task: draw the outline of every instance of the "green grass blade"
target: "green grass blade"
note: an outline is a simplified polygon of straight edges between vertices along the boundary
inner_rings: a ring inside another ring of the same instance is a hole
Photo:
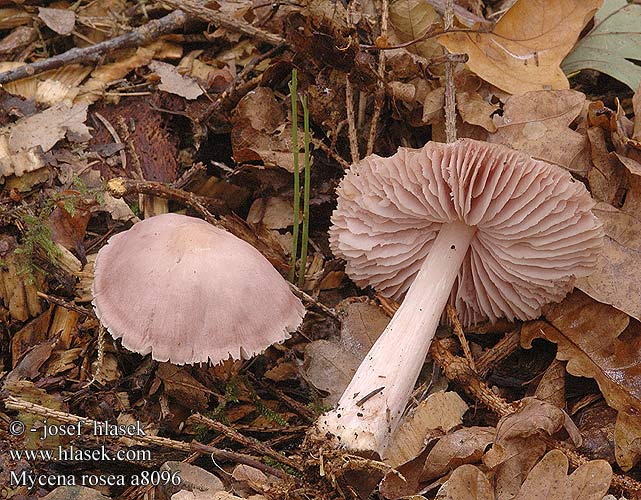
[[[292,68],[292,78],[289,87],[291,93],[292,111],[292,128],[293,152],[294,174],[293,191],[293,229],[292,244],[288,276],[288,280],[294,284],[296,264],[298,249],[299,225],[300,201],[300,183],[299,160],[298,133],[297,122],[298,122],[297,99],[297,70]]]
[[[309,220],[310,216],[309,211],[311,170],[310,165],[310,148],[309,111],[308,109],[307,96],[303,96],[302,99],[304,130],[304,190],[303,213],[303,222],[301,246],[301,254],[298,284],[299,288],[303,288],[305,277],[308,244],[309,224]]]

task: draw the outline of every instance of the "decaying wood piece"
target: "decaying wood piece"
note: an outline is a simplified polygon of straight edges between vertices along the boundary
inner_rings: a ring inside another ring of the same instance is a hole
[[[99,58],[107,53],[117,49],[142,46],[146,45],[157,39],[162,35],[173,31],[183,26],[186,19],[185,13],[179,9],[160,19],[154,20],[121,36],[84,48],[74,48],[62,54],[16,68],[12,70],[0,73],[0,84],[3,84],[28,77],[73,63],[94,62]]]
[[[191,0],[165,0],[164,3],[175,8],[180,9],[191,16],[235,32],[239,32],[251,37],[261,42],[273,45],[279,45],[285,43],[285,39],[280,36],[269,32],[242,21],[239,19],[234,19],[222,13],[218,12],[206,7],[203,3]]]

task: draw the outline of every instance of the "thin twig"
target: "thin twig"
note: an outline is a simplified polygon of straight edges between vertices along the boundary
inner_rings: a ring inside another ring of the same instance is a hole
[[[203,3],[192,0],[164,0],[164,3],[176,9],[181,9],[188,14],[193,17],[224,28],[228,30],[244,34],[258,41],[274,45],[279,45],[285,43],[285,39],[280,36],[256,27],[239,19],[231,17],[219,12],[206,7]]]
[[[209,210],[211,209],[218,213],[225,212],[225,203],[217,199],[202,196],[158,182],[128,179],[124,178],[114,178],[107,183],[106,190],[113,196],[119,198],[132,193],[153,195],[182,202],[190,206],[200,212],[211,224],[220,225],[220,224]]]
[[[331,158],[333,159],[344,168],[346,169],[350,167],[350,163],[340,156],[335,152],[321,140],[314,137],[311,137],[310,141],[315,147],[321,150]]]
[[[370,156],[373,152],[378,124],[384,101],[385,92],[384,87],[385,69],[386,53],[382,50],[379,54],[378,69],[378,73],[379,79],[377,83],[377,90],[374,97],[374,110],[372,116],[366,151],[366,156]],[[381,0],[380,36],[384,39],[387,39],[389,9],[388,0]]]
[[[449,143],[456,141],[457,136],[456,127],[456,99],[455,94],[454,71],[455,64],[452,60],[445,63],[445,121],[446,141]],[[451,30],[453,23],[453,0],[447,0],[444,19],[445,23],[445,31]],[[450,53],[445,48],[444,50],[446,55]]]
[[[74,48],[61,54],[39,61],[21,66],[12,70],[0,73],[0,84],[3,84],[38,74],[67,65],[75,63],[90,62],[94,63],[102,56],[112,51],[123,48],[144,46],[157,39],[162,35],[176,30],[184,25],[186,17],[183,11],[177,10],[160,19],[151,21],[146,24],[118,37],[84,48]]]
[[[459,319],[455,308],[448,304],[446,308],[447,315],[452,323],[453,329],[455,333],[458,338],[463,350],[465,357],[473,371],[477,372],[477,368],[468,343],[463,330],[461,323]]]
[[[513,353],[520,347],[520,328],[518,328],[508,333],[495,345],[483,353],[477,360],[477,372],[481,377],[485,377],[491,368],[493,366]]]
[[[345,84],[346,109],[348,125],[348,131],[350,150],[352,163],[357,163],[360,159],[358,147],[358,138],[356,129],[354,104],[353,99],[353,88],[348,74],[346,77]]]
[[[59,297],[53,296],[36,290],[36,294],[48,302],[64,308],[70,310],[74,311],[78,313],[86,316],[95,317],[95,314],[93,310],[88,308],[83,307],[71,302],[68,302],[63,299]]]
[[[253,456],[220,449],[194,441],[190,443],[151,435],[128,435],[127,438],[144,445],[155,445],[160,447],[172,449],[187,453],[196,452],[207,454],[218,460],[224,460],[247,465],[284,479],[290,480],[294,478],[281,470],[264,464]],[[69,413],[52,409],[9,395],[4,401],[6,408],[12,410],[24,411],[33,414],[71,424],[79,424],[88,429],[92,429],[100,423],[94,420]],[[117,438],[118,442],[124,438]],[[90,431],[88,435],[94,435]]]
[[[295,285],[290,282],[290,288],[294,294],[298,296],[300,299],[305,301],[311,305],[315,306],[326,314],[334,319],[339,320],[338,314],[333,310],[323,304],[306,293]]]
[[[103,367],[104,360],[105,340],[106,329],[101,323],[98,330],[98,337],[97,342],[98,352],[95,371],[88,382],[84,386],[88,387],[95,383],[100,375]]]
[[[199,414],[192,414],[188,420],[200,423],[215,431],[223,434],[234,441],[246,447],[251,449],[260,454],[268,456],[283,464],[288,466],[300,472],[304,471],[300,464],[286,457],[273,449],[254,439],[247,437],[228,426],[222,423]]]

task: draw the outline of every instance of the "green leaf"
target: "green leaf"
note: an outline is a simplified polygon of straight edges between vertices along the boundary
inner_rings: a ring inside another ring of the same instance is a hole
[[[624,83],[633,90],[637,89],[641,80],[641,67],[632,61],[641,61],[641,5],[635,4],[628,4],[626,0],[606,0],[603,6],[595,16],[595,26],[575,47],[562,64],[562,68],[567,75],[585,69],[593,69],[608,75]]]

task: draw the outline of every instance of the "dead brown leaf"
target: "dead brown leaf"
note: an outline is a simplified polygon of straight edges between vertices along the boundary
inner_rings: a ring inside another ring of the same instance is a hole
[[[519,492],[514,498],[517,500],[569,500],[572,498],[570,488],[570,481],[567,475],[568,465],[568,459],[560,450],[551,450],[531,470],[523,484]]]
[[[73,10],[67,9],[50,8],[40,7],[38,9],[38,17],[45,23],[48,28],[61,35],[68,35],[73,31],[75,24],[75,14]]]
[[[629,471],[641,458],[641,418],[637,415],[630,415],[623,412],[619,412],[615,425],[614,432],[615,454],[617,464],[625,471]]]
[[[476,463],[481,460],[487,446],[494,441],[495,429],[491,427],[479,427],[473,426],[457,430],[441,438],[432,449],[428,455],[421,476],[422,482],[440,477],[464,464]]]
[[[508,98],[505,103],[502,116],[495,115],[493,119],[498,131],[487,138],[489,142],[498,143],[524,152],[536,158],[559,165],[573,172],[585,174],[590,161],[584,163],[585,158],[589,158],[589,145],[585,136],[568,127],[579,116],[585,102],[585,94],[572,90],[531,92]]]
[[[46,110],[31,116],[23,118],[11,125],[0,128],[0,177],[14,174],[19,176],[29,171],[42,167],[44,163],[39,159],[42,152],[47,152],[60,140],[66,136],[71,140],[84,141],[90,139],[89,130],[84,123],[87,115],[87,106],[82,104],[76,105],[71,107],[64,103],[59,103]]]
[[[492,114],[500,107],[487,101],[477,93],[473,92],[458,91],[456,95],[456,105],[461,117],[464,121],[473,125],[477,125],[482,127],[490,133],[496,133],[497,127],[492,118]]]
[[[396,0],[389,3],[389,20],[396,36],[401,42],[408,42],[419,39],[432,29],[441,24],[441,18],[439,15],[429,3],[419,0]],[[443,50],[434,39],[428,39],[419,42],[408,47],[408,50],[425,58],[429,59],[442,54]]]
[[[196,81],[189,77],[180,74],[176,67],[170,64],[154,60],[149,64],[149,68],[160,77],[161,82],[158,86],[159,90],[171,93],[185,98],[189,100],[195,99],[205,92]]]
[[[193,377],[189,372],[187,368],[174,365],[167,363],[160,363],[156,372],[158,378],[162,380],[164,387],[166,393],[177,401],[195,411],[207,408],[210,391]]]
[[[343,311],[340,340],[319,340],[311,342],[306,346],[304,372],[307,379],[318,389],[329,393],[325,401],[328,406],[336,403],[351,380],[362,360],[389,322],[389,317],[375,304],[367,302],[348,300],[339,305],[338,309]]]
[[[255,200],[251,207],[246,221],[252,224],[262,224],[269,229],[285,229],[293,225],[293,206],[291,200],[280,197],[270,197],[268,198],[259,198]]]
[[[545,311],[545,316],[549,322],[539,321],[525,324],[522,329],[522,344],[529,347],[533,338],[544,338],[557,344],[557,359],[568,360],[567,369],[571,375],[594,378],[598,384],[609,405],[623,413],[638,416],[641,406],[641,328],[638,322],[632,322],[626,314],[608,305],[597,302],[580,292],[576,291],[561,303],[548,307]],[[637,439],[621,429],[626,420],[620,417],[619,424],[619,437],[617,458],[625,456],[624,463],[619,465],[629,467],[632,460],[638,460],[639,456],[635,453],[625,451],[639,446],[631,442]]]
[[[497,425],[493,447],[486,454],[483,460],[486,465],[495,471],[495,492],[497,500],[510,499],[517,494],[523,482],[532,468],[544,453],[547,446],[540,435],[552,435],[561,429],[566,422],[566,417],[563,411],[551,404],[532,398],[523,398],[521,408],[514,413],[502,418]]]
[[[512,94],[521,94],[528,91],[569,88],[569,83],[560,67],[560,63],[571,50],[583,28],[602,4],[603,0],[519,0],[503,16],[490,33],[476,32],[469,33],[461,32],[448,33],[440,36],[437,40],[453,53],[465,53],[469,55],[468,67],[486,81]]]
[[[608,406],[606,402],[602,400],[579,410],[573,416],[583,438],[583,444],[579,450],[589,458],[597,458],[604,459],[610,463],[616,463],[614,448],[615,447],[614,430],[618,412],[614,409]]]
[[[612,470],[609,464],[603,460],[595,460],[582,465],[569,476],[567,475],[568,467],[568,460],[564,453],[559,450],[551,450],[543,458],[531,471],[514,500],[601,500],[608,491],[612,476]]]
[[[405,417],[403,422],[393,436],[389,446],[385,452],[384,461],[389,465],[394,467],[410,461],[420,454],[425,447],[426,441],[430,436],[438,435],[448,431],[462,423],[462,417],[468,409],[467,405],[456,392],[445,392],[441,391],[432,394],[422,401],[412,413]]]
[[[285,118],[285,113],[282,105],[277,102],[271,89],[264,87],[259,87],[244,96],[238,104],[233,115],[231,137],[234,160],[239,163],[261,161],[268,166],[277,166],[293,172],[293,155],[292,126]],[[303,132],[299,130],[299,138]]]
[[[61,194],[72,198],[67,200],[68,205],[63,201],[58,202],[56,207],[50,215],[48,224],[51,230],[53,241],[60,244],[69,250],[74,252],[83,264],[86,262],[84,245],[83,241],[88,223],[91,216],[90,208],[95,202],[92,203],[87,200],[83,200],[79,192],[66,191]],[[67,209],[67,206],[72,207],[73,216]]]
[[[617,153],[616,154],[617,158],[623,165],[627,171],[628,188],[626,192],[625,201],[621,209],[624,212],[638,219],[638,216],[641,212],[641,163]]]
[[[494,500],[494,496],[493,489],[485,474],[477,467],[473,465],[466,464],[459,467],[454,471],[448,480],[441,488],[434,499],[438,500]]]
[[[589,127],[587,131],[590,147],[592,162],[594,166],[590,169],[587,175],[592,196],[597,200],[613,204],[616,200],[622,183],[625,179],[624,174],[624,169],[618,160],[615,153],[610,153],[607,148],[605,132],[601,127]]]
[[[605,234],[604,247],[594,272],[590,276],[577,280],[577,287],[581,290],[600,302],[609,304],[637,319],[641,319],[641,268],[638,264],[641,260],[641,220],[621,211],[606,203],[599,203],[593,208],[593,212],[603,224]]]
[[[541,400],[552,404],[562,409],[565,408],[566,403],[565,394],[565,375],[566,373],[564,364],[555,359],[545,371],[539,383],[535,392],[535,397]]]

